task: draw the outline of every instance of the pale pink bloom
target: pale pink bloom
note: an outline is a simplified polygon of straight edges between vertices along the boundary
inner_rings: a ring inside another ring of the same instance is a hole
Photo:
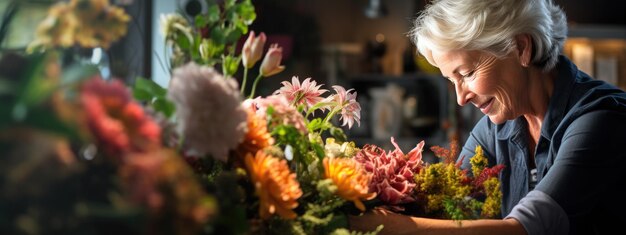
[[[273,111],[270,117],[270,122],[268,126],[270,129],[278,125],[289,125],[294,127],[299,130],[302,134],[306,134],[308,132],[306,126],[305,118],[294,106],[290,105],[285,96],[279,95],[272,95],[264,98],[260,97],[254,99],[250,101],[245,101],[244,104],[249,104],[247,103],[252,102],[257,109],[256,114],[263,117],[267,117],[267,110],[271,107]]]
[[[242,62],[245,68],[251,68],[260,60],[263,55],[263,48],[265,44],[266,40],[266,36],[262,31],[257,38],[255,36],[255,32],[251,31],[248,37],[243,46],[242,51]]]
[[[273,94],[282,95],[286,97],[289,102],[295,106],[305,104],[305,109],[310,108],[319,102],[323,101],[323,97],[319,97],[324,93],[328,91],[324,89],[318,89],[323,85],[317,85],[316,81],[306,78],[301,84],[297,76],[292,76],[292,82],[284,81],[282,83],[282,87]]]
[[[341,115],[340,120],[342,120],[342,126],[348,125],[350,129],[356,120],[358,126],[360,126],[360,112],[361,108],[359,104],[356,100],[357,92],[352,89],[346,90],[341,86],[336,85],[332,88],[336,91],[336,94],[328,97],[321,102],[328,102],[334,104],[330,107],[324,107],[330,109],[341,109]],[[349,92],[354,91],[353,94]]]
[[[391,141],[396,149],[387,153],[382,149],[374,145],[366,144],[361,151],[356,154],[355,160],[363,164],[366,171],[372,174],[372,178],[369,185],[370,192],[376,192],[380,200],[389,205],[396,205],[415,201],[413,194],[414,189],[416,186],[413,176],[419,172],[423,165],[422,156],[424,141],[421,141],[415,148],[405,155],[396,143],[392,136]]]
[[[229,150],[236,148],[247,132],[247,114],[241,103],[241,98],[237,82],[233,79],[226,79],[212,67],[198,65],[192,62],[174,69],[172,78],[169,85],[168,97],[176,104],[176,116],[178,120],[178,130],[184,138],[185,146],[191,155],[202,155],[209,154],[215,158],[223,161],[227,160]]]
[[[268,77],[276,74],[282,72],[286,66],[280,65],[282,58],[282,47],[279,47],[278,44],[272,44],[269,49],[264,58],[260,70],[260,74],[264,77]]]

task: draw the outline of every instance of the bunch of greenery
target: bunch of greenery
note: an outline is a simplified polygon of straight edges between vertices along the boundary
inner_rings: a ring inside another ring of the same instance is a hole
[[[162,30],[167,43],[172,46],[172,54],[168,58],[171,64],[168,68],[173,68],[178,67],[188,62],[193,61],[199,64],[213,66],[221,64],[223,76],[228,76],[236,73],[241,60],[241,56],[236,54],[237,45],[241,37],[248,33],[248,26],[252,24],[256,18],[255,8],[250,0],[226,0],[218,2],[217,0],[206,0],[208,7],[207,12],[196,15],[190,20],[182,16],[183,14],[178,13],[162,16]]]

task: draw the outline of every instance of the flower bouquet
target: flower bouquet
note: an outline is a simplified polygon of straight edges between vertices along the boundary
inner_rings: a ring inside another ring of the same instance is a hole
[[[500,206],[499,182],[496,177],[502,167],[487,168],[487,163],[478,146],[476,155],[472,159],[474,177],[455,163],[457,151],[455,141],[449,150],[435,145],[431,149],[443,160],[439,163],[426,163],[422,161],[423,141],[405,155],[391,138],[396,149],[388,152],[374,145],[357,146],[345,136],[342,128],[350,128],[355,124],[360,125],[360,106],[356,100],[356,91],[334,85],[332,94],[311,78],[300,80],[296,75],[289,81],[282,81],[282,87],[266,97],[254,97],[257,82],[261,78],[278,74],[285,68],[280,65],[281,50],[279,45],[271,45],[261,63],[257,77],[249,94],[244,94],[248,72],[262,58],[266,36],[250,31],[239,55],[233,54],[213,58],[175,57],[171,60],[184,63],[173,69],[173,76],[168,89],[168,95],[177,108],[175,115],[181,149],[198,174],[205,176],[205,184],[214,185],[226,173],[235,183],[212,188],[216,190],[213,194],[230,187],[229,192],[239,192],[238,197],[228,194],[228,200],[238,199],[221,207],[220,211],[241,211],[245,218],[227,219],[250,225],[244,230],[259,233],[319,234],[349,232],[345,215],[362,213],[374,207],[382,206],[401,213],[412,215],[456,219],[495,218],[499,216]],[[188,22],[181,15],[162,16],[166,41],[170,42],[173,51],[181,50],[186,45],[199,45],[197,50],[206,50],[211,43],[219,40],[220,25],[238,25],[243,17],[214,18],[214,26],[209,28],[210,34],[206,34],[209,15],[200,15]],[[227,74],[236,74],[236,66],[227,66],[231,70],[223,69],[221,75],[212,66],[240,60],[244,69],[242,83],[238,90],[236,81]],[[254,7],[247,1],[228,3],[215,9],[214,15],[227,15],[240,4],[248,8]],[[191,42],[180,44],[180,37]],[[338,122],[333,122],[333,117],[339,117]],[[229,228],[224,225],[216,225],[221,228]]]

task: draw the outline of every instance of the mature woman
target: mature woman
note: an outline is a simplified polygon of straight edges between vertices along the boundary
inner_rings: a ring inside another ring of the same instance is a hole
[[[403,216],[380,210],[350,219],[353,228],[372,229],[381,223],[385,225],[383,232],[394,234],[595,234],[608,234],[612,231],[622,231],[626,223],[626,205],[623,201],[626,182],[626,128],[626,94],[618,88],[593,78],[581,71],[561,53],[566,34],[566,18],[562,10],[550,0],[433,0],[418,18],[411,35],[420,53],[454,85],[459,105],[473,104],[485,114],[472,131],[462,151],[461,156],[472,156],[475,145],[481,145],[491,165],[504,164],[505,168],[500,175],[502,195],[502,220],[484,220],[462,221],[461,225],[453,221]],[[463,167],[469,168],[469,158],[463,158]]]

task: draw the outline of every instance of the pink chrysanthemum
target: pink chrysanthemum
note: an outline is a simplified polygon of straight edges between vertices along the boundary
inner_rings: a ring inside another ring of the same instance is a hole
[[[270,106],[273,110],[269,124],[270,128],[277,125],[289,125],[293,126],[297,129],[302,133],[305,134],[308,132],[306,126],[304,117],[301,113],[297,111],[295,107],[289,104],[286,97],[281,95],[272,95],[264,98],[260,97],[256,98],[253,100],[244,102],[244,103],[251,102],[257,109],[256,114],[265,117]]]
[[[363,165],[366,171],[372,174],[372,178],[369,185],[370,191],[377,193],[379,199],[389,205],[396,205],[404,203],[413,202],[415,199],[412,194],[413,190],[416,186],[413,175],[418,173],[423,164],[422,159],[422,150],[424,146],[424,141],[421,141],[415,148],[405,155],[398,146],[392,136],[391,141],[396,149],[387,153],[382,149],[376,146],[368,144],[363,147],[361,151],[356,154],[355,159]]]
[[[348,125],[350,129],[355,122],[355,120],[360,127],[360,112],[361,108],[359,104],[356,100],[357,92],[352,89],[346,90],[341,86],[336,85],[332,88],[336,91],[336,94],[328,97],[321,102],[329,102],[334,104],[333,107],[325,107],[327,108],[331,108],[335,110],[340,110],[341,114],[342,126]],[[354,91],[353,94],[349,92]]]
[[[130,152],[136,152],[145,151],[155,146],[160,146],[160,139],[161,129],[144,111],[141,105],[132,100],[129,92],[124,84],[118,80],[113,80],[107,82],[98,76],[91,79],[82,84],[80,98],[82,107],[84,108],[88,125],[98,144],[108,154],[114,156]]]
[[[312,107],[316,104],[323,100],[322,94],[328,91],[324,89],[320,89],[321,85],[317,85],[316,81],[311,80],[311,78],[306,78],[301,84],[297,76],[292,76],[292,82],[284,81],[282,83],[282,87],[273,94],[278,95],[282,95],[286,97],[289,102],[295,106],[305,105],[305,111]]]
[[[190,155],[203,155],[208,154],[219,160],[226,161],[230,150],[236,148],[243,138],[247,131],[247,114],[241,103],[241,98],[237,83],[234,79],[225,78],[211,67],[201,66],[191,62],[174,70],[169,86],[169,96],[176,105],[176,115],[179,121],[178,129],[184,139]]]

